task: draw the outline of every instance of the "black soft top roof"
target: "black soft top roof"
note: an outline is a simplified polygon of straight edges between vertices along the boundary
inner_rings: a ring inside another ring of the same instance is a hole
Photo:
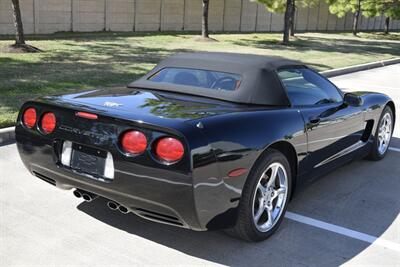
[[[219,99],[237,103],[267,105],[288,105],[290,104],[285,91],[274,71],[280,68],[287,66],[302,66],[303,64],[297,61],[287,59],[280,57],[230,53],[200,52],[202,53],[178,53],[160,62],[156,67],[143,77],[127,86],[130,87],[169,91],[196,95]],[[239,74],[242,78],[241,83],[238,89],[234,91],[220,90],[215,90],[204,88],[160,82],[154,82],[148,79],[150,76],[167,67],[200,69]]]

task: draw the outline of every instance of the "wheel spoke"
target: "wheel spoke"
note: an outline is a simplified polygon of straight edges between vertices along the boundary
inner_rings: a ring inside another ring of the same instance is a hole
[[[266,188],[261,184],[261,180],[258,184],[257,188],[261,193],[264,197],[266,190]]]
[[[264,206],[262,204],[261,199],[259,203],[260,203],[260,204],[258,209],[255,215],[254,216],[254,220],[257,224],[259,220],[264,211]]]
[[[268,216],[268,220],[267,220],[266,224],[268,227],[272,225],[273,224],[272,209],[267,209],[269,208],[265,209]]]
[[[379,150],[383,155],[384,149],[385,151],[384,145],[385,147],[385,143],[384,139],[382,139],[379,144]]]
[[[277,175],[278,177],[278,172],[279,166],[277,165],[272,165],[271,168],[272,170],[271,175],[267,183],[267,188],[272,186],[275,182]]]
[[[388,121],[387,126],[386,126],[388,130],[390,130],[392,122],[391,124],[391,121]]]

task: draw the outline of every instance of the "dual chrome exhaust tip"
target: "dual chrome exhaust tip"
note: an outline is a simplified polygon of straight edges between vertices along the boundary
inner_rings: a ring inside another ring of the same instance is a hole
[[[74,196],[78,198],[83,198],[86,202],[90,202],[98,198],[98,195],[79,189],[77,189],[73,191]],[[107,204],[108,208],[115,211],[117,210],[124,214],[126,214],[130,213],[130,210],[128,208],[113,201],[108,201]]]
[[[109,201],[108,200],[107,205],[110,209],[116,211],[114,210],[119,210],[120,212],[124,214],[128,214],[130,212],[128,208],[113,201]]]
[[[86,202],[90,202],[96,199],[98,196],[94,194],[83,190],[77,189],[73,191],[74,196],[78,198],[83,198]]]
[[[110,209],[116,211],[114,210],[118,210],[120,205],[119,204],[112,201],[108,201],[107,204],[107,205]]]

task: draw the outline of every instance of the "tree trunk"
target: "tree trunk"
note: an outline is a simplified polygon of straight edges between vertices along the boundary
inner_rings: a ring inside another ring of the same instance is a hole
[[[358,24],[359,18],[361,11],[361,0],[358,0],[357,3],[357,9],[355,13],[354,14],[353,21],[353,25],[352,32],[354,36],[356,36],[358,32]]]
[[[295,36],[295,17],[296,9],[295,0],[292,0],[292,6],[290,22],[290,36]]]
[[[23,27],[21,16],[20,6],[19,4],[19,0],[12,0],[12,4],[14,19],[14,23],[16,30],[16,36],[15,45],[21,45],[25,44],[25,41]]]
[[[388,17],[386,17],[385,21],[384,32],[385,34],[389,34],[389,30],[390,18]]]
[[[296,11],[295,0],[292,0],[292,6],[290,20],[290,36],[294,36],[295,34],[295,13]]]
[[[205,38],[209,38],[208,20],[209,2],[209,0],[203,0],[203,6],[202,23],[202,37]]]
[[[284,45],[288,45],[289,43],[289,39],[290,23],[290,19],[292,14],[293,0],[287,0],[286,4],[286,8],[284,18],[284,26],[283,39],[283,43]]]

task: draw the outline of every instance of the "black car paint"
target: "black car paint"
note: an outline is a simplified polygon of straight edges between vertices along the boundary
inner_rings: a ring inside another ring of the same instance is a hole
[[[122,204],[137,214],[152,220],[198,230],[217,229],[231,226],[235,223],[237,207],[247,176],[266,148],[288,146],[295,154],[292,164],[296,177],[294,187],[298,187],[356,157],[365,156],[370,150],[371,144],[382,109],[391,101],[387,96],[374,93],[358,92],[363,101],[361,106],[356,107],[343,103],[321,105],[317,107],[301,107],[245,105],[174,93],[141,90],[129,88],[119,88],[109,91],[95,91],[64,96],[48,97],[25,103],[21,109],[16,128],[17,145],[23,162],[30,171],[43,179],[51,178],[58,187],[67,189],[78,188],[94,193]],[[113,182],[102,182],[59,165],[60,146],[63,139],[108,151],[113,154],[116,173]],[[181,140],[185,147],[185,158],[173,165],[166,165],[158,161],[153,153],[151,143],[143,155],[133,156],[124,154],[120,147],[119,136],[128,129],[140,129],[152,143],[161,136],[173,136]],[[53,111],[58,119],[55,132],[48,135],[41,133],[39,126],[28,130],[21,121],[22,112],[29,107],[36,108],[40,117],[44,112]],[[366,135],[361,148],[316,168],[318,163],[334,155],[353,143],[362,139]],[[98,120],[89,120],[75,116],[75,111],[87,111],[98,115]],[[229,177],[227,173],[238,168],[246,168],[247,172],[237,177]],[[121,104],[113,107],[103,106],[106,101]],[[368,122],[372,122],[372,126],[368,128]]]

